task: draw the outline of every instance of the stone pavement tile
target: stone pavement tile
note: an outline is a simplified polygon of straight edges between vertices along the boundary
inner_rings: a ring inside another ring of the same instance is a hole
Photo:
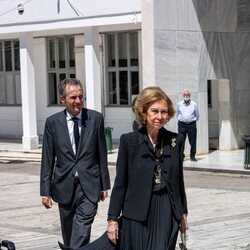
[[[60,238],[57,236],[32,232],[18,232],[18,233],[10,235],[10,237],[13,238],[14,243],[15,241],[16,248],[17,250],[21,249],[30,250],[45,250],[60,249],[58,246],[57,242]]]
[[[53,208],[48,211],[42,206],[39,191],[39,176],[24,174],[16,174],[8,172],[1,172],[0,179],[0,190],[1,194],[0,199],[0,238],[10,240],[14,242],[18,250],[27,249],[39,250],[46,249],[59,249],[56,241],[61,240],[60,226],[57,206],[55,203]]]
[[[29,153],[13,151],[0,151],[0,162],[6,163],[16,161],[24,161],[37,162],[41,162],[41,154],[39,153]]]
[[[232,150],[228,151],[217,150],[213,151],[208,154],[201,155],[197,155],[197,162],[193,162],[189,160],[189,157],[186,157],[183,165],[188,169],[197,169],[195,168],[210,170],[230,171],[234,171],[236,172],[238,171],[249,172],[249,170],[244,169],[244,150],[240,149],[236,150]]]
[[[189,217],[190,228],[188,232],[189,238],[187,242],[189,250],[209,250],[207,249],[220,250],[249,249],[248,246],[250,242],[249,234],[250,228],[250,192],[233,191],[214,189],[187,188],[187,193],[189,208]]]
[[[244,224],[249,224],[250,218],[247,217],[243,219],[237,219],[215,222],[201,225],[197,226],[192,226],[189,231],[188,248],[190,250],[200,249],[205,250],[209,249],[218,250],[227,250],[244,249],[248,249],[249,241],[249,225],[247,226],[247,230],[244,230]]]

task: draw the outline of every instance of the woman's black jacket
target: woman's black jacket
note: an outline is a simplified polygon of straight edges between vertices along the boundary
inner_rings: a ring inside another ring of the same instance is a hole
[[[147,140],[145,140],[146,130],[144,127],[136,131],[125,134],[121,136],[116,168],[117,172],[111,197],[108,213],[108,220],[112,219],[117,220],[122,215],[128,218],[139,221],[145,221],[147,217],[149,207],[153,188],[155,162],[155,158],[150,150]],[[183,176],[183,157],[180,150],[183,142],[183,139],[175,133],[168,131],[164,128],[159,131],[161,139],[159,140],[163,140],[163,149],[161,159],[161,167],[164,179],[166,182],[169,196],[174,214],[177,220],[180,220],[183,214],[187,214],[187,204]]]

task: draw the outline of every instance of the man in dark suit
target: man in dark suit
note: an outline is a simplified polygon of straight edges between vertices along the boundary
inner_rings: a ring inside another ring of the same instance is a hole
[[[59,91],[61,102],[65,105],[66,109],[47,118],[45,125],[43,143],[40,183],[40,194],[42,197],[42,203],[47,209],[52,207],[52,199],[58,203],[62,233],[64,244],[72,248],[79,248],[87,244],[90,240],[91,226],[97,211],[98,200],[104,201],[108,194],[107,191],[110,187],[110,181],[107,163],[107,152],[105,140],[103,116],[99,112],[87,109],[83,107],[83,90],[80,81],[76,79],[66,79],[59,84]]]

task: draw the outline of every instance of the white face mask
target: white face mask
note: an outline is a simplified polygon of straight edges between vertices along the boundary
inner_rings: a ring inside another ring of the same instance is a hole
[[[184,98],[185,103],[186,101],[187,103],[190,99],[190,97],[186,96]]]

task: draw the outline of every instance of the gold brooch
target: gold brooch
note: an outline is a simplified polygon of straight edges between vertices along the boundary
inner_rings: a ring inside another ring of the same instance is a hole
[[[174,147],[176,146],[176,138],[172,138],[172,141],[171,146]]]

